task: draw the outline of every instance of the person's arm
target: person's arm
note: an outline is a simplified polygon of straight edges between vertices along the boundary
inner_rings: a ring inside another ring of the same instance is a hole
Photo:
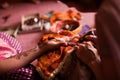
[[[3,74],[11,70],[12,70],[23,67],[24,66],[30,63],[34,60],[39,57],[44,53],[47,51],[58,48],[60,45],[64,44],[64,42],[56,40],[50,40],[52,41],[45,42],[40,45],[40,46],[30,50],[24,52],[20,54],[18,54],[16,55],[3,60],[0,60],[0,74]]]
[[[102,79],[102,75],[101,71],[102,73],[101,68],[101,60],[96,48],[95,49],[90,41],[86,41],[88,42],[81,43],[77,45],[78,49],[76,50],[76,54],[79,60],[80,60],[86,64],[88,67],[89,65],[90,70],[91,69],[95,76],[97,80],[104,80]]]
[[[92,30],[87,32],[82,36],[81,43],[77,44],[76,47],[76,54],[79,60],[83,61],[88,67],[89,65],[90,70],[91,69],[95,76],[97,80],[103,80],[102,76],[101,65],[101,59],[99,54],[97,50],[97,44],[96,46],[97,42],[96,29],[92,29]]]

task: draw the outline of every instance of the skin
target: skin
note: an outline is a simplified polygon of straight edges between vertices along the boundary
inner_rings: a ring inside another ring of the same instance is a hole
[[[41,56],[43,54],[47,51],[52,50],[57,48],[61,45],[65,45],[65,42],[63,41],[57,40],[53,39],[55,40],[51,40],[47,42],[42,43],[42,44],[37,46],[37,47],[30,50],[24,52],[20,54],[18,54],[16,55],[3,60],[0,60],[0,75],[1,75],[11,70],[12,70],[23,67],[24,66],[30,63]]]
[[[76,53],[77,57],[85,63],[91,68],[95,75],[97,80],[103,80],[103,76],[101,70],[101,63],[96,61],[97,57],[97,56],[93,58],[92,53],[90,53],[88,49],[85,48],[86,44],[90,46],[91,44],[88,43],[90,42],[87,42],[84,44],[75,45],[77,46],[76,49]],[[102,2],[102,0],[95,0],[99,2],[95,2],[94,0],[78,0],[74,1],[74,0],[69,1],[69,0],[65,2],[64,0],[60,0],[67,5],[69,6],[67,7],[74,7],[78,10],[82,12],[97,12],[98,8],[99,10],[100,5]],[[90,41],[94,43],[95,45],[97,42],[97,37],[93,36],[94,35],[90,35],[85,37],[87,41]],[[87,56],[88,59],[86,59]],[[98,54],[97,52],[96,54]],[[82,54],[83,53],[85,54]]]
[[[100,55],[101,59],[101,63],[100,68],[99,68],[96,70],[100,69],[100,71],[103,71],[99,74],[97,74],[99,80],[119,80],[120,78],[120,67],[119,69],[120,63],[119,65],[120,57],[119,50],[120,40],[119,35],[118,35],[120,27],[119,24],[120,26],[119,11],[120,8],[119,3],[120,2],[119,0],[75,0],[76,1],[71,0],[69,1],[65,0],[60,0],[62,1],[64,1],[62,2],[67,1],[67,2],[65,2],[69,7],[73,6],[77,9],[82,12],[97,12],[96,16],[95,17],[95,23],[97,24],[95,24],[97,32],[98,39],[97,41],[97,45],[98,51]],[[66,3],[69,2],[72,1],[73,1],[73,5],[69,5],[69,3]],[[89,1],[91,2],[89,4]],[[95,2],[98,1],[97,3]],[[99,79],[102,78],[104,79]],[[88,1],[88,4],[87,2],[87,1]]]
[[[100,79],[99,77],[99,80],[119,80],[120,78],[120,67],[119,69],[120,63],[119,65],[120,57],[120,53],[119,55],[120,49],[119,50],[120,42],[120,38],[118,33],[119,33],[120,26],[119,22],[120,24],[120,17],[119,19],[120,15],[119,13],[120,7],[119,5],[120,1],[118,0],[99,0],[101,2],[99,3],[101,4],[97,3],[99,5],[93,4],[97,6],[94,6],[90,7],[90,6],[91,4],[84,3],[87,5],[83,5],[85,4],[78,2],[81,1],[85,2],[88,1],[92,1],[90,0],[74,0],[76,1],[71,0],[74,4],[77,9],[82,12],[91,12],[96,11],[97,13],[95,17],[95,24],[97,32],[98,39],[97,42],[98,51],[100,55],[101,59],[101,63],[100,67],[101,65],[102,76],[100,76],[104,79]],[[67,2],[65,3],[68,4],[69,7],[71,7]],[[96,0],[94,1],[98,1],[98,0]],[[92,0],[93,2],[94,0]],[[75,4],[76,2],[76,6]],[[88,5],[89,7],[87,7]]]

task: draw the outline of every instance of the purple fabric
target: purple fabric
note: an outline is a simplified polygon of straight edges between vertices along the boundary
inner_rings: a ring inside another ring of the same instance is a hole
[[[2,76],[1,76],[0,80],[40,80],[38,79],[42,80],[37,72],[35,67],[32,65],[30,64],[22,68],[11,71],[6,74]]]
[[[92,29],[91,27],[87,25],[83,25],[82,28],[82,29],[79,34],[82,35],[86,32]]]

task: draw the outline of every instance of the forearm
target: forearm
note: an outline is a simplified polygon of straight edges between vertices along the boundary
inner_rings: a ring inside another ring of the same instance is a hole
[[[42,52],[42,50],[37,48],[33,48],[35,49],[32,49],[28,51],[22,52],[24,53],[18,54],[16,55],[3,60],[0,60],[0,74],[2,74],[11,70],[15,69],[20,68],[30,63],[38,57],[39,57]]]
[[[18,54],[14,56],[8,58],[0,61],[0,74],[2,74],[11,70],[12,70],[23,67],[28,64],[32,62],[32,61],[36,59],[45,53],[50,50],[53,50],[59,47],[61,46],[59,45],[65,45],[65,42],[63,41],[58,40],[54,39],[52,40],[51,40],[44,42],[41,44],[39,44],[39,46],[33,49],[27,51],[20,54]]]

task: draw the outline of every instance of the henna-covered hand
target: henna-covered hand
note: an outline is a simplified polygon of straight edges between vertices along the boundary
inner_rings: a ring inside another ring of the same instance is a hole
[[[97,41],[98,37],[97,39],[96,29],[93,29],[87,32],[82,36],[81,37],[79,41],[81,43],[85,42],[89,42],[89,40],[96,49],[97,47]]]
[[[96,48],[94,47],[90,41],[89,42],[85,42],[77,44],[75,47],[76,51],[75,51],[78,58],[80,60],[86,64],[88,66],[89,66],[94,73],[97,79],[100,80],[101,80],[101,75],[102,77],[101,72],[101,67],[100,69],[101,65],[101,60]]]
[[[87,32],[91,34],[89,34],[84,37],[86,39],[84,40],[90,41],[94,43],[96,46],[97,40],[97,38],[96,29],[94,29],[89,32]]]
[[[40,44],[38,44],[39,48],[41,49],[43,53],[53,50],[58,48],[62,45],[66,45],[67,43],[63,40],[55,39],[51,39],[53,40],[49,40],[44,42]]]

